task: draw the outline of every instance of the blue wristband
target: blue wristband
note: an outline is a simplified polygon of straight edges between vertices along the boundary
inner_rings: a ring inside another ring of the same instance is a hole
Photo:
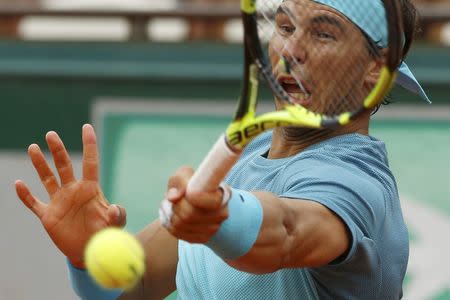
[[[95,283],[88,274],[86,270],[82,269],[77,269],[67,260],[69,272],[69,278],[73,289],[78,296],[83,300],[116,300],[123,292],[122,290],[118,289],[107,290],[102,288]]]
[[[248,253],[256,241],[259,233],[263,218],[263,210],[260,201],[251,193],[246,191],[235,189],[231,189],[231,197],[228,203],[228,219],[224,221],[217,232],[205,245],[212,249],[219,257],[226,259],[236,259]]]

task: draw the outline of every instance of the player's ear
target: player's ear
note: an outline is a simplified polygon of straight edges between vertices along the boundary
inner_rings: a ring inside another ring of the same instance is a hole
[[[372,55],[372,59],[370,61],[368,65],[367,71],[364,84],[372,89],[374,85],[378,82],[381,72],[382,69],[385,64],[387,49],[384,49],[379,52],[378,51],[379,56]]]
[[[383,58],[375,58],[368,63],[368,67],[365,79],[365,84],[371,87],[371,88],[376,84],[379,79],[381,72],[381,70],[384,65],[384,63]]]

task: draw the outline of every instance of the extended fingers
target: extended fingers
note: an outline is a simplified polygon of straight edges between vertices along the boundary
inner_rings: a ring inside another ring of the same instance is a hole
[[[15,182],[15,184],[16,192],[18,196],[27,208],[28,207],[40,220],[44,214],[46,208],[46,204],[45,204],[40,201],[35,197],[32,195],[28,187],[21,181],[19,180]]]
[[[98,181],[99,177],[98,173],[99,159],[96,137],[95,132],[92,126],[88,124],[85,124],[82,129],[83,151],[83,179],[87,180]]]
[[[59,187],[58,181],[54,175],[47,162],[44,155],[41,150],[37,144],[31,144],[28,149],[28,153],[33,165],[37,172],[39,176],[41,181],[49,195],[53,195]]]
[[[68,184],[74,181],[75,179],[72,165],[71,160],[67,151],[62,141],[56,132],[52,131],[47,133],[46,140],[53,158],[55,165],[61,180],[62,185]]]

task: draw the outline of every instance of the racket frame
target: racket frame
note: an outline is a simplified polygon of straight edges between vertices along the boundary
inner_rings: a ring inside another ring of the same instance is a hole
[[[233,120],[228,127],[224,135],[220,136],[200,165],[188,185],[188,192],[199,191],[215,191],[238,159],[245,146],[255,137],[267,130],[281,126],[296,126],[314,128],[333,128],[347,124],[363,113],[372,109],[381,102],[394,83],[396,76],[396,71],[401,62],[402,52],[401,42],[402,24],[399,3],[395,0],[382,0],[385,6],[389,31],[388,45],[390,46],[386,59],[386,64],[382,69],[378,82],[363,102],[363,106],[354,112],[346,112],[334,117],[328,117],[312,112],[297,104],[287,104],[284,109],[256,116],[256,110],[258,90],[258,74],[262,75],[277,98],[287,103],[289,102],[289,97],[272,75],[271,67],[265,58],[261,42],[258,34],[256,0],[241,0],[242,19],[244,28],[244,79],[241,94]]]

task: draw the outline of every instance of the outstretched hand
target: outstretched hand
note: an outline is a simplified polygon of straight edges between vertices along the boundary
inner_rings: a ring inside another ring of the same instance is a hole
[[[94,233],[108,226],[124,226],[126,221],[126,214],[124,209],[116,205],[110,205],[105,198],[99,185],[99,159],[95,133],[92,125],[84,125],[82,131],[83,149],[82,170],[82,179],[75,178],[71,160],[67,151],[62,141],[56,132],[47,132],[46,140],[59,176],[59,181],[51,169],[38,145],[34,144],[30,145],[28,149],[29,156],[50,198],[49,203],[44,203],[35,197],[24,182],[17,180],[15,184],[17,195],[21,200],[40,220],[45,229],[55,244],[68,258],[75,267],[84,268],[83,257],[84,249],[88,241]]]

